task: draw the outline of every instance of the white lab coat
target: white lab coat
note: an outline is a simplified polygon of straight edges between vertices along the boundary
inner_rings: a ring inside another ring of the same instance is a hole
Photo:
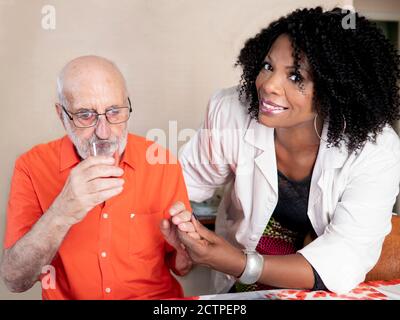
[[[328,148],[326,143],[322,140],[312,175],[307,213],[318,238],[299,251],[316,270],[329,290],[339,293],[348,292],[365,279],[365,275],[378,261],[385,236],[390,232],[392,209],[399,191],[400,175],[400,139],[392,128],[387,126],[379,136],[376,144],[368,142],[358,154],[348,154],[344,146]],[[199,202],[212,197],[216,189],[226,184],[225,193],[219,208],[216,223],[216,232],[238,247],[253,250],[257,245],[278,201],[277,169],[274,142],[274,129],[258,123],[248,115],[246,105],[239,101],[237,87],[220,90],[210,99],[203,127],[182,149],[180,159],[190,199]],[[235,281],[233,277],[214,271],[213,284],[215,292],[226,292]],[[327,126],[323,126],[322,138],[327,141]]]

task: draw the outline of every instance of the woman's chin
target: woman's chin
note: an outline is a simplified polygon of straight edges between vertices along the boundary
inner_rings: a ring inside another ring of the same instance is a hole
[[[278,125],[277,121],[275,121],[272,119],[260,113],[259,112],[258,118],[258,122],[263,125],[268,127],[273,128],[277,127]]]

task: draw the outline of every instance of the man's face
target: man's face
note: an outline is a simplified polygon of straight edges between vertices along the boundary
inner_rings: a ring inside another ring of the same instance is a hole
[[[104,69],[84,70],[81,71],[77,68],[66,75],[64,81],[64,89],[67,106],[64,106],[70,114],[87,111],[95,111],[100,114],[104,113],[112,107],[127,107],[129,106],[123,81],[119,73]],[[81,158],[86,159],[90,154],[93,142],[101,142],[102,149],[102,154],[106,154],[112,156],[116,151],[120,155],[125,149],[127,137],[127,122],[118,124],[110,124],[103,115],[99,117],[96,125],[88,128],[78,128],[74,124],[63,111],[63,123],[69,136],[74,144]]]

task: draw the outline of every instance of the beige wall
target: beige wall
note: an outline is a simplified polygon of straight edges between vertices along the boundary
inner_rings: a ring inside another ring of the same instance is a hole
[[[354,0],[354,6],[357,11],[364,15],[368,18],[375,20],[384,21],[396,21],[400,24],[400,0],[382,0],[378,1],[374,0]],[[400,214],[400,194],[397,198],[397,201],[394,210],[396,213]],[[400,120],[394,126],[398,133],[400,134]],[[399,26],[398,35],[398,44],[400,45],[400,28]],[[400,51],[400,47],[398,48]]]
[[[396,0],[378,0],[380,1],[374,0],[354,0],[354,7],[355,7],[357,11],[364,13],[366,12],[375,13],[377,12],[395,14],[394,13],[400,14],[400,1]]]
[[[329,8],[337,4],[352,3],[351,0],[312,1],[274,0],[106,0],[65,1],[47,0],[0,0],[0,62],[1,66],[0,91],[1,102],[0,149],[1,158],[0,185],[0,240],[4,232],[6,203],[9,191],[9,184],[15,159],[33,145],[54,139],[62,135],[63,131],[53,108],[56,76],[58,71],[69,59],[86,54],[98,54],[114,60],[126,75],[134,106],[134,115],[130,127],[131,131],[144,135],[151,128],[161,128],[167,132],[169,120],[176,120],[179,128],[197,128],[201,123],[208,98],[213,91],[221,87],[235,85],[238,81],[238,71],[232,67],[245,39],[253,35],[272,20],[298,7],[322,4]],[[52,31],[41,28],[41,10],[43,5],[54,5],[56,10],[56,29]],[[8,293],[1,282],[0,287],[0,299],[29,298],[40,298],[38,286],[24,294],[14,295]],[[197,292],[188,280],[189,293]]]

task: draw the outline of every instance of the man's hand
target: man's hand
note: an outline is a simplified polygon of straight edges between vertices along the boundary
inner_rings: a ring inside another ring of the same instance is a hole
[[[75,224],[81,221],[92,208],[101,203],[122,192],[124,181],[122,178],[116,178],[123,176],[123,171],[121,168],[114,166],[115,159],[111,157],[99,156],[87,158],[70,171],[71,172],[61,192],[53,203],[52,208],[55,213],[64,222],[69,225]]]
[[[170,261],[169,266],[175,274],[181,276],[185,275],[192,269],[193,263],[186,251],[182,246],[181,242],[177,235],[176,226],[172,224],[164,218],[161,222],[160,227],[161,231],[164,236],[165,240],[176,250],[172,257]]]
[[[187,211],[183,203],[181,202],[176,202],[169,210],[171,217],[172,223],[165,219],[161,220],[160,229],[165,239],[170,245],[176,249],[176,253],[174,265],[171,266],[173,271],[178,275],[182,276],[188,273],[191,269],[193,265],[192,259],[190,258],[178,236],[177,224],[182,231],[195,232],[194,228],[187,228],[186,223],[190,224],[190,220],[192,215],[190,211]]]

